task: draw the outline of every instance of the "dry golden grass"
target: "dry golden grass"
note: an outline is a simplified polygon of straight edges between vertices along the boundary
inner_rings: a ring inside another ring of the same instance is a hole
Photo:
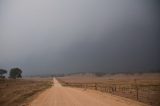
[[[87,85],[87,89],[95,89],[95,84],[97,85],[96,89],[103,92],[111,93],[116,95],[125,97],[149,104],[150,104],[154,106],[159,106],[160,104],[160,74],[158,73],[145,73],[143,74],[123,74],[107,75],[100,77],[98,77],[92,74],[83,75],[77,74],[79,75],[72,75],[58,78],[63,81],[61,81],[62,84],[64,80],[64,82],[68,83],[69,86],[86,88]],[[138,93],[138,99],[137,96],[137,91]]]
[[[0,80],[0,106],[23,106],[27,105],[27,104],[35,95],[44,90],[50,87],[51,85],[51,79],[44,79],[46,80],[38,79],[18,79],[14,80],[10,79],[5,79],[7,80]]]

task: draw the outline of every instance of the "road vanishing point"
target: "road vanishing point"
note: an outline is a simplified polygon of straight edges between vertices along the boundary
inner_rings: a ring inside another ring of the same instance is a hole
[[[29,106],[149,106],[140,102],[136,101],[121,97],[113,95],[107,93],[103,93],[98,91],[90,90],[86,90],[78,88],[66,87],[62,86],[56,79],[57,78],[53,78],[54,84],[52,87],[48,89],[43,92],[30,103]]]

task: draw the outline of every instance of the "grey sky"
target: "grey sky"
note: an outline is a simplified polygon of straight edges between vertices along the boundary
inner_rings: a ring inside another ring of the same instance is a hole
[[[158,0],[1,0],[0,3],[0,68],[4,68],[9,69],[13,67],[19,67],[23,69],[25,75],[40,74],[61,73],[95,71],[109,72],[124,71],[134,71],[155,70],[160,69],[160,64],[159,55],[160,51],[159,44],[160,37],[159,24],[159,4]]]

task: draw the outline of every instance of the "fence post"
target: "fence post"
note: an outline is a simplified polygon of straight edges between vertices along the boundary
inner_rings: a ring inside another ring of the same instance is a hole
[[[97,90],[97,83],[95,83],[95,90]]]
[[[105,92],[107,92],[107,89],[106,91],[107,87],[105,85]]]
[[[83,84],[85,85],[85,90],[87,90],[87,84]]]
[[[138,92],[139,88],[138,90],[137,80],[135,78],[135,82],[136,92],[136,99],[139,100],[139,90]]]

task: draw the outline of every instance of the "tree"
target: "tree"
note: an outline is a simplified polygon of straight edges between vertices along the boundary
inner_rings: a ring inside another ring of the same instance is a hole
[[[7,73],[7,70],[4,69],[0,69],[0,77],[4,78],[2,77],[6,78],[2,75],[5,74]]]
[[[16,79],[17,78],[22,78],[21,73],[22,75],[22,70],[18,68],[12,68],[10,71],[9,77],[12,78]]]

